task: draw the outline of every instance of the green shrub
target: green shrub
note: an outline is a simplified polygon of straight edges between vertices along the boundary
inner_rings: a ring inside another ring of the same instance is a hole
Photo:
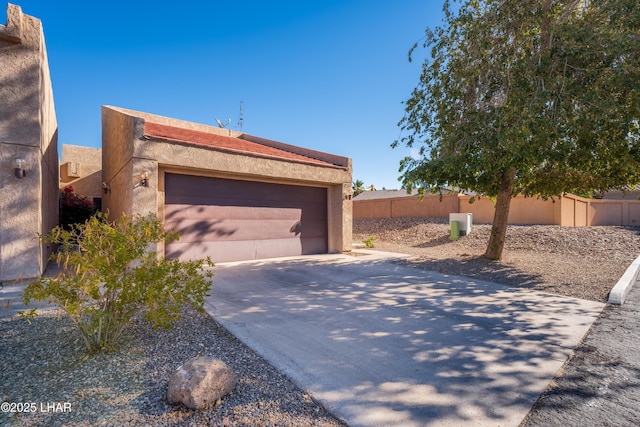
[[[367,248],[374,248],[374,242],[376,238],[375,236],[372,236],[367,239],[363,240],[363,242]]]
[[[152,245],[161,241],[167,242],[178,238],[177,233],[167,232],[160,221],[154,215],[129,217],[124,216],[114,223],[107,222],[104,214],[99,213],[82,224],[74,225],[67,229],[56,227],[47,235],[42,237],[43,242],[59,244],[58,252],[50,257],[61,266],[61,273],[55,278],[42,278],[28,285],[22,295],[25,305],[32,301],[48,301],[55,304],[67,313],[81,334],[88,352],[93,353],[115,348],[124,329],[136,313],[144,313],[146,319],[156,327],[168,328],[179,318],[181,307],[188,303],[201,311],[210,285],[211,271],[202,269],[213,265],[210,259],[184,262],[178,260],[159,258]],[[35,309],[26,314],[34,315]]]

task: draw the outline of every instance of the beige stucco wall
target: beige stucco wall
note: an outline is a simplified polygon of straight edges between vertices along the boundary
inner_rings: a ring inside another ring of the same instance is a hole
[[[162,219],[164,199],[164,173],[171,172],[215,177],[323,187],[328,189],[329,252],[335,252],[351,250],[351,233],[352,215],[351,184],[352,170],[351,159],[344,168],[322,166],[229,152],[224,152],[191,145],[144,139],[144,120],[180,127],[227,135],[229,131],[209,126],[114,107],[102,106],[103,132],[103,177],[111,191],[103,197],[103,210],[108,209],[113,219],[123,213],[129,215],[136,214],[157,213]],[[139,174],[144,168],[150,172],[149,187],[135,187]],[[238,132],[230,136],[239,136]]]
[[[103,211],[107,212],[114,220],[123,214],[132,215],[133,193],[131,185],[133,166],[133,142],[134,128],[138,119],[109,108],[102,107],[102,147],[103,151],[102,162],[102,175],[106,188],[103,194],[102,205]]]
[[[60,171],[60,181],[59,186],[61,190],[68,186],[72,186],[75,193],[91,199],[102,197],[102,152],[101,148],[78,146],[63,144],[61,148]]]
[[[512,199],[510,207],[508,220],[509,224],[534,224],[549,225],[559,223],[559,212],[560,206],[556,200],[549,199],[545,200],[534,197],[526,197],[519,195]],[[460,212],[469,213],[473,213],[473,223],[492,223],[495,212],[495,206],[492,200],[486,197],[477,198],[473,203],[470,203],[471,196],[460,196]]]
[[[568,194],[561,198],[561,215],[560,224],[565,226],[606,225],[629,226],[640,226],[640,201],[636,200],[594,199],[588,199],[573,195]]]
[[[12,280],[19,277],[28,278],[39,276],[45,268],[51,247],[40,245],[38,235],[47,233],[58,221],[58,179],[57,124],[43,31],[40,20],[24,14],[18,6],[8,4],[6,25],[0,25],[0,106],[0,280]],[[14,178],[13,163],[16,158],[24,158],[26,162],[26,177],[22,179]]]
[[[354,200],[353,204],[354,218],[391,218],[414,217],[448,217],[449,213],[458,212],[459,206],[457,194],[440,196],[428,194],[424,196],[422,200],[416,195],[410,196],[375,199]]]

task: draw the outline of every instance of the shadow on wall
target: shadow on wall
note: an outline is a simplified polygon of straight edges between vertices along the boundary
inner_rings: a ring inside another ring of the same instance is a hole
[[[61,190],[68,186],[72,186],[74,188],[74,192],[85,197],[92,198],[100,198],[103,196],[102,189],[102,171],[100,170],[87,175],[67,182],[61,182],[60,189]]]
[[[0,134],[1,142],[11,142],[40,141],[40,117],[38,113],[40,106],[39,82],[38,77],[41,70],[35,63],[17,73],[8,75],[4,73],[0,74],[0,91],[4,98],[0,106]],[[35,76],[30,83],[25,76]],[[20,88],[19,92],[14,88]]]
[[[180,232],[180,238],[166,246],[166,257],[175,258],[185,255],[192,257],[205,256],[226,251],[220,262],[243,259],[266,258],[282,256],[317,254],[327,252],[327,235],[317,235],[318,220],[305,220],[304,212],[301,220],[290,219],[290,226],[284,228],[277,233],[278,237],[269,237],[271,230],[269,223],[261,224],[263,230],[256,231],[256,224],[248,224],[243,228],[238,226],[236,221],[230,220],[204,219],[192,220],[182,218],[179,211],[172,211],[165,215],[165,226],[170,230]],[[326,230],[326,221],[322,221],[322,224]],[[229,242],[230,246],[222,246]],[[204,211],[203,207],[197,210]]]
[[[166,255],[170,257],[196,257],[214,254],[214,260],[219,262],[327,252],[327,188],[310,188],[294,185],[244,181],[226,179],[166,174],[165,179],[165,200],[164,217],[165,227],[178,231],[181,235],[180,241],[166,246]]]
[[[47,185],[51,184],[55,186],[57,196],[57,180],[47,173],[47,163],[58,156],[55,146],[57,139],[57,130],[52,136],[52,142],[47,152],[41,153],[41,130],[40,119],[39,68],[35,63],[15,73],[0,73],[0,148],[0,159],[4,169],[0,175],[0,275],[0,279],[12,280],[19,276],[34,277],[40,274],[40,258],[43,254],[48,254],[48,249],[41,252],[38,233],[47,230],[39,229],[38,219],[42,214],[42,223],[45,227],[56,222],[56,216],[50,217],[48,207],[57,202],[57,197],[45,194]],[[10,166],[18,156],[27,160],[26,177],[21,180],[16,179]],[[42,199],[43,207],[39,207],[38,198]],[[39,178],[39,173],[46,174]],[[24,144],[32,141],[32,145]],[[3,60],[9,56],[3,55]]]
[[[195,249],[202,253],[207,252],[206,240],[211,238],[211,236],[226,237],[234,235],[239,230],[236,228],[231,228],[224,226],[222,220],[210,220],[202,219],[194,221],[183,218],[180,211],[173,211],[165,214],[165,223],[170,231],[177,231],[181,234],[177,242],[184,243],[189,243],[190,249]],[[179,249],[175,246],[171,250],[166,252],[165,256],[172,258],[178,258],[185,254],[185,250]],[[195,210],[200,213],[204,212],[204,207],[199,207]]]
[[[59,224],[59,162],[57,146],[58,138],[58,129],[56,128],[48,144],[45,152],[43,158],[41,171],[42,175],[42,182],[41,186],[42,192],[41,196],[42,204],[42,228],[41,233],[46,234],[52,229]],[[47,244],[42,246],[42,255],[43,269],[46,269],[50,257],[54,249],[53,245]]]

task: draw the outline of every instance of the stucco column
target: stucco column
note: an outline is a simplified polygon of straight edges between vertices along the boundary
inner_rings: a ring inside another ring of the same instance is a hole
[[[0,184],[0,280],[13,280],[20,277],[31,278],[39,276],[43,269],[43,263],[38,235],[41,231],[41,185],[40,154],[39,147],[0,143],[0,150],[2,173]],[[25,159],[26,176],[21,179],[16,178],[13,172],[13,161],[17,158]]]
[[[146,159],[132,158],[132,175],[131,177],[133,194],[132,215],[139,214],[145,216],[151,213],[158,215],[158,208],[159,204],[158,195],[158,189],[159,174],[157,161]],[[146,182],[147,186],[143,186],[143,176],[147,175]]]
[[[352,182],[342,183],[342,210],[343,216],[342,221],[343,239],[343,247],[342,251],[351,251],[352,247],[352,236],[353,214],[353,206],[352,197],[353,199]]]
[[[328,212],[328,251],[332,253],[338,253],[351,250],[352,240],[352,221],[353,215],[351,182],[329,187],[327,192]]]
[[[0,280],[13,280],[19,278],[31,278],[39,276],[45,268],[51,247],[40,245],[38,234],[47,234],[58,221],[58,187],[57,124],[42,25],[39,19],[23,14],[19,6],[7,4],[7,25],[0,25],[0,84],[0,173]],[[17,158],[24,159],[26,175],[20,179],[14,175],[14,163]]]

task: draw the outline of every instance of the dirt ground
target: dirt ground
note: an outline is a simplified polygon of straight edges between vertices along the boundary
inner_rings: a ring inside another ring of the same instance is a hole
[[[640,253],[640,228],[607,226],[589,227],[568,227],[541,225],[509,226],[502,261],[492,261],[482,258],[489,238],[490,225],[473,225],[471,233],[455,241],[450,241],[448,221],[434,218],[398,218],[394,219],[354,219],[354,244],[374,236],[375,249],[411,254],[415,256],[405,262],[411,266],[450,274],[478,278],[508,285],[528,288],[595,301],[606,302],[609,292],[629,265]]]

